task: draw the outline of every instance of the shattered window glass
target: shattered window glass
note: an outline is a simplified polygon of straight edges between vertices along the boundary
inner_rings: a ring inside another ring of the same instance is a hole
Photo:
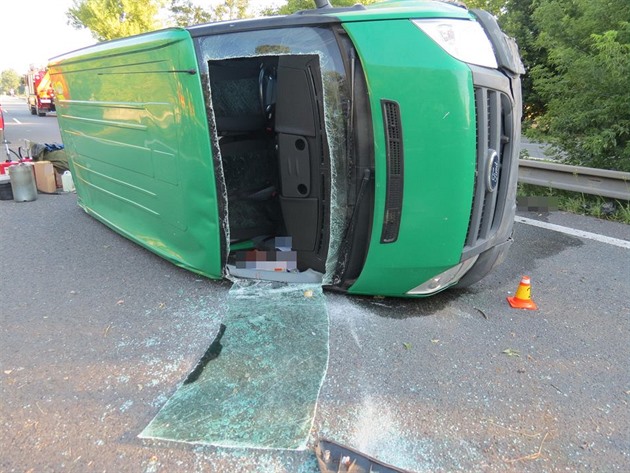
[[[256,31],[238,32],[197,38],[197,50],[202,77],[205,83],[210,84],[208,62],[227,59],[269,56],[296,55],[318,55],[320,64],[324,94],[323,98],[326,138],[330,160],[330,186],[329,239],[323,284],[330,284],[337,264],[337,256],[345,227],[347,215],[346,189],[347,165],[346,151],[348,88],[346,81],[346,74],[338,44],[332,31],[322,27],[293,27]],[[220,100],[215,104],[211,103],[209,90],[205,90],[212,136],[213,148],[216,156],[220,156],[220,149],[214,112],[214,108],[225,106]],[[223,209],[223,224],[226,241],[230,241],[228,210]],[[223,170],[219,158],[215,166],[219,179],[223,179]],[[223,203],[228,201],[227,192],[224,188]],[[228,249],[224,249],[226,258]]]
[[[328,317],[324,295],[320,285],[306,284],[302,285],[256,280],[235,280],[228,296],[228,308],[218,334],[196,367],[141,434],[141,438],[153,438],[234,447],[304,449],[313,421],[317,399],[328,363]]]

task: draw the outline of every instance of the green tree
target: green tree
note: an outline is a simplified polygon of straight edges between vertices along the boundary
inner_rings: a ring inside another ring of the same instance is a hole
[[[466,6],[470,9],[481,9],[489,12],[498,17],[505,13],[507,3],[510,3],[511,0],[470,0],[465,2]]]
[[[225,20],[240,19],[248,17],[249,0],[225,0],[225,1],[213,9],[218,20]]]
[[[468,0],[467,5],[472,8],[483,8],[493,13],[504,31],[517,40],[523,60],[528,72],[522,79],[525,125],[532,124],[530,132],[555,145],[557,154],[573,164],[611,169],[630,170],[630,61],[630,3],[626,0]]]
[[[466,2],[468,8],[481,8],[495,15],[502,30],[509,36],[513,37],[517,42],[523,63],[528,72],[533,66],[546,63],[546,50],[535,43],[539,33],[537,25],[533,22],[533,13],[539,1],[535,0],[471,0]],[[525,124],[526,128],[533,120],[545,111],[545,103],[533,86],[533,80],[531,74],[527,73],[521,78],[523,96]]]
[[[540,33],[535,42],[536,46],[546,50],[548,55],[546,62],[534,65],[532,73],[534,87],[546,104],[546,109],[538,121],[543,136],[565,153],[568,161],[575,164],[602,168],[630,171],[630,5],[627,0],[541,0],[534,12],[533,19]]]
[[[157,19],[157,15],[164,2],[160,0],[74,0],[74,5],[67,10],[66,15],[69,20],[69,24],[78,29],[86,28],[90,30],[94,38],[98,41],[103,41],[132,35],[157,29],[162,26]]]
[[[169,9],[171,13],[171,17],[175,25],[182,27],[216,21],[248,18],[249,0],[225,0],[217,5],[206,8],[200,6],[196,4],[191,0],[172,0]]]
[[[13,69],[3,70],[0,74],[0,90],[4,91],[5,93],[9,93],[10,90],[13,89],[17,92],[21,80],[19,74]]]
[[[214,20],[212,13],[200,6],[193,4],[192,0],[172,0],[169,8],[173,22],[177,26],[185,27],[191,25],[206,23]]]

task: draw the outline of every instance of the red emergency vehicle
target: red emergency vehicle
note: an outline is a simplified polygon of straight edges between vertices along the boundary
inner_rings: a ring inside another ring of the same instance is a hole
[[[45,116],[46,113],[55,111],[55,96],[48,72],[44,70],[32,71],[26,74],[25,78],[26,90],[28,97],[27,105],[33,115]]]

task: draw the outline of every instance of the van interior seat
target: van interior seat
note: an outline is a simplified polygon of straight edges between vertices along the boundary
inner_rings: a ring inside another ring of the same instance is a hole
[[[248,59],[239,62],[237,66],[231,62],[219,61],[209,64],[212,98],[217,129],[219,135],[259,130],[271,127],[276,98],[276,76],[277,72],[274,66]]]
[[[279,201],[277,193],[278,181],[277,161],[272,145],[267,140],[250,136],[226,136],[221,139],[220,144],[225,182],[228,196],[228,212],[231,241],[240,241],[262,235],[274,235],[281,230],[282,224],[280,220]]]

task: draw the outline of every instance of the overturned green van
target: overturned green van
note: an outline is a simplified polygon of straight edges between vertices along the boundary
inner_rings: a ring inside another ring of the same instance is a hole
[[[316,282],[348,293],[411,297],[429,295],[454,285],[465,286],[478,281],[504,258],[512,239],[521,119],[520,75],[524,72],[515,43],[501,32],[491,14],[444,2],[392,1],[343,9],[326,6],[292,15],[168,29],[103,43],[53,58],[48,67],[56,94],[58,119],[81,207],[114,230],[180,266],[211,278],[248,277],[293,282]]]

